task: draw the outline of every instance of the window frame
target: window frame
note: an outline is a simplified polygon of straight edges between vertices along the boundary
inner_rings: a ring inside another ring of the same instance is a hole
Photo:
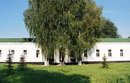
[[[15,55],[13,54],[15,54],[15,50],[10,50],[11,54]]]
[[[23,50],[23,54],[26,55],[27,55],[27,50]]]
[[[96,49],[96,57],[100,57],[100,50],[98,49]]]
[[[40,52],[40,50],[36,50],[36,56],[38,59]]]
[[[2,54],[2,50],[0,48],[0,58]]]
[[[112,50],[110,49],[108,49],[108,56],[111,57],[112,57]]]
[[[124,55],[123,49],[120,49],[120,56],[123,57]]]

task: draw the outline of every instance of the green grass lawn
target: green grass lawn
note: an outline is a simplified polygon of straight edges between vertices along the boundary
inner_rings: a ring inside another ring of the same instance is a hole
[[[60,66],[52,66],[34,65],[27,65],[27,68],[29,68],[25,71],[18,71],[16,63],[14,66],[14,74],[9,76],[6,75],[6,70],[5,72],[6,67],[4,67],[8,64],[0,64],[0,83],[130,83],[130,63],[111,63],[110,65],[109,63],[109,68],[103,69],[105,68],[101,68],[101,64],[94,64],[84,65],[78,66],[78,65]]]

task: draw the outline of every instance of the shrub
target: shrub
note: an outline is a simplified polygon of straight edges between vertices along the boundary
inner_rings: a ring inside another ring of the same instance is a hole
[[[103,56],[102,68],[108,68],[107,57],[105,56]]]
[[[12,55],[9,51],[9,53],[7,57],[7,61],[6,62],[8,63],[7,67],[6,71],[7,69],[7,74],[10,75],[13,73],[13,69],[12,62]]]
[[[25,56],[23,55],[21,55],[20,60],[20,64],[18,65],[20,70],[22,71],[26,69]]]

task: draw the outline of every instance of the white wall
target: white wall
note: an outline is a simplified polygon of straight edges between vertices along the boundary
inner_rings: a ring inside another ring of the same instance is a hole
[[[27,50],[27,55],[25,55],[25,62],[42,62],[42,57],[41,50],[37,48],[36,44],[31,42],[27,43],[22,43],[16,42],[18,43],[14,42],[15,43],[12,42],[10,43],[0,43],[0,50],[2,50],[2,54],[0,56],[0,62],[6,62],[7,58],[7,56],[9,53],[9,49],[12,50],[16,51],[15,52],[15,54],[13,56],[13,62],[19,62],[20,60],[20,55],[24,54],[23,53],[23,50]],[[40,53],[38,59],[36,56],[36,50],[40,50]]]
[[[98,42],[92,49],[88,51],[88,57],[86,57],[82,56],[83,61],[93,62],[94,61],[102,61],[102,59],[105,53],[105,57],[106,56],[108,61],[130,61],[130,42]],[[20,60],[20,55],[22,55],[23,51],[23,50],[27,50],[27,54],[25,59],[27,63],[28,62],[44,62],[44,59],[42,57],[41,49],[38,48],[35,43],[29,42],[29,43],[24,42],[24,43],[19,42],[15,43],[17,42],[12,43],[14,42],[10,42],[8,43],[0,43],[0,50],[2,50],[2,54],[0,56],[0,62],[6,62],[7,58],[7,54],[9,53],[9,49],[14,50],[15,50],[15,54],[13,56],[13,62],[19,62]],[[54,61],[55,63],[59,63],[59,51],[60,50],[56,49],[54,55]],[[98,58],[96,55],[96,49],[99,49],[100,51],[100,55]],[[112,56],[110,58],[108,55],[108,51],[110,48],[112,52]],[[36,50],[40,50],[40,53],[38,59],[36,56]],[[66,56],[65,58],[65,62],[70,62],[70,60],[69,56]],[[120,49],[123,49],[123,56],[120,56]],[[66,55],[68,54],[66,51]]]
[[[94,48],[93,48],[89,51],[88,52],[88,57],[85,57],[84,56],[83,61],[102,61],[102,59],[105,53],[105,57],[106,56],[108,61],[130,61],[130,42],[99,42],[97,43],[96,44]],[[98,58],[96,55],[96,49],[99,49],[100,51],[100,55]],[[112,57],[108,56],[108,51],[110,48],[112,52],[112,56],[110,56]],[[123,56],[120,56],[120,49],[123,49]]]

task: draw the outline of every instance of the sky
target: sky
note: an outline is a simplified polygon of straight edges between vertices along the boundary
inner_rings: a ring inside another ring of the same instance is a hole
[[[23,13],[28,7],[28,0],[1,0],[0,5],[0,38],[25,38],[30,37],[24,23],[24,18]],[[103,8],[103,13],[102,15],[106,18],[113,22],[118,29],[118,33],[124,38],[128,38],[126,37],[130,36],[130,7],[129,3],[130,5],[130,0],[94,0],[98,6],[102,6]]]
[[[98,6],[102,6],[103,8],[103,16],[108,19],[110,19],[110,21],[112,21],[118,29],[118,33],[124,38],[128,38],[126,37],[130,36],[130,0],[94,0],[97,4]]]

